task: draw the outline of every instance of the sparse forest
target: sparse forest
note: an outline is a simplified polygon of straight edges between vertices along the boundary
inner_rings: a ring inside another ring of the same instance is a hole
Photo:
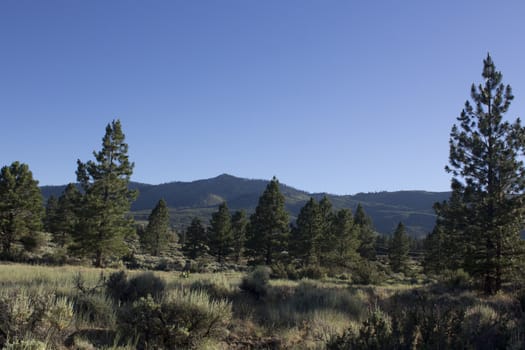
[[[60,196],[48,196],[46,203],[28,165],[17,161],[0,169],[0,285],[0,348],[5,349],[473,349],[525,349],[525,245],[520,236],[524,229],[525,199],[525,129],[519,119],[510,122],[504,118],[514,97],[489,54],[483,62],[482,84],[472,86],[469,98],[451,130],[449,163],[445,170],[451,174],[451,197],[435,204],[436,224],[424,239],[410,237],[402,221],[387,235],[379,234],[363,206],[336,209],[328,196],[311,197],[299,209],[296,218],[287,211],[278,178],[270,179],[254,208],[231,209],[226,201],[212,206],[209,220],[189,215],[184,228],[172,226],[168,198],[159,197],[145,220],[134,220],[130,206],[141,194],[129,188],[135,164],[131,161],[122,124],[116,119],[107,125],[100,150],[93,152],[94,160],[77,161],[76,182],[67,185]]]

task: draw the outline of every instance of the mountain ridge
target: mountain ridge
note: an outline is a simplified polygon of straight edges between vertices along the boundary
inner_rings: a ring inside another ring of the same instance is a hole
[[[231,211],[243,209],[250,213],[255,209],[258,199],[268,184],[269,180],[242,178],[227,174],[223,174],[207,179],[200,179],[188,182],[176,181],[155,185],[136,182],[130,182],[130,188],[139,189],[139,195],[137,199],[132,205],[132,213],[138,221],[146,220],[151,210],[161,198],[167,201],[173,225],[179,230],[188,225],[193,216],[198,216],[206,222],[222,201],[226,201]],[[386,191],[366,193],[358,193],[354,195],[340,195],[325,193],[310,193],[281,183],[280,188],[285,198],[285,205],[294,220],[301,207],[312,197],[318,200],[326,195],[332,203],[335,209],[348,208],[354,211],[356,206],[360,203],[371,217],[375,228],[379,233],[388,235],[392,233],[400,220],[404,223],[409,234],[415,237],[422,237],[431,231],[435,221],[435,215],[432,208],[433,204],[447,199],[451,192],[433,192],[421,190]],[[57,186],[41,186],[42,194],[47,199],[50,195],[59,196],[66,185]]]

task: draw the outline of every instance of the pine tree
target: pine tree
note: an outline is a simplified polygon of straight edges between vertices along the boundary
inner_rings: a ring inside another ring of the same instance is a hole
[[[292,236],[290,244],[290,255],[300,260],[304,266],[319,265],[321,256],[321,239],[323,231],[323,224],[319,205],[312,197],[301,209],[298,215],[295,226],[292,231]]]
[[[330,263],[329,258],[331,254],[334,250],[334,235],[332,226],[334,221],[334,215],[333,208],[332,204],[325,194],[319,202],[319,209],[321,221],[321,230],[322,232],[316,244],[320,246],[320,263],[323,267]]]
[[[360,247],[360,242],[358,236],[358,230],[356,225],[354,225],[352,213],[349,209],[342,209],[337,211],[333,218],[333,223],[332,227],[333,231],[333,236],[332,241],[334,249],[330,253],[331,259],[336,266],[343,267],[349,267],[359,259],[359,254],[356,250]]]
[[[407,234],[406,234],[404,225],[400,222],[397,227],[390,242],[389,250],[388,255],[391,268],[395,272],[405,272],[407,267],[409,247],[409,240]]]
[[[232,227],[234,258],[236,263],[240,263],[241,258],[243,254],[246,241],[246,239],[248,220],[246,214],[244,210],[240,210],[235,212],[232,216],[231,223]]]
[[[502,84],[502,74],[497,70],[491,57],[487,55],[484,64],[482,75],[484,82],[478,86],[472,85],[471,92],[472,105],[468,100],[457,121],[459,125],[453,125],[450,137],[450,148],[449,165],[445,168],[452,176],[452,190],[460,204],[458,210],[452,206],[438,208],[438,216],[446,222],[457,224],[452,228],[463,237],[457,242],[463,245],[465,269],[481,283],[486,294],[492,294],[501,289],[503,283],[518,268],[517,264],[523,256],[523,245],[518,234],[523,228],[524,210],[525,168],[521,157],[525,148],[525,130],[519,119],[511,123],[503,120],[503,115],[507,112],[514,97],[510,86]]]
[[[375,244],[376,236],[372,226],[372,221],[370,217],[365,213],[364,209],[361,204],[358,204],[356,211],[354,215],[354,224],[357,226],[360,245],[358,249],[359,254],[365,259],[370,260],[375,260],[376,258]]]
[[[254,214],[251,215],[248,229],[247,254],[251,257],[264,263],[270,265],[278,260],[282,260],[283,254],[286,250],[289,233],[289,218],[284,206],[284,198],[279,189],[279,182],[274,176],[260,197]]]
[[[424,255],[423,266],[426,273],[431,273],[438,274],[449,268],[449,264],[448,255],[445,247],[446,243],[446,236],[443,227],[440,225],[436,225],[431,233],[425,238],[424,245]]]
[[[194,217],[191,222],[190,226],[186,229],[186,237],[182,249],[184,253],[187,257],[191,259],[195,259],[205,254],[208,250],[208,240],[205,227],[202,224],[200,218]]]
[[[44,229],[48,232],[52,233],[56,232],[58,205],[58,199],[54,195],[50,195],[46,202],[44,222]]]
[[[10,254],[12,245],[15,241],[24,236],[33,235],[42,228],[42,221],[44,214],[43,199],[38,185],[38,181],[34,180],[28,165],[16,161],[9,166],[4,166],[0,171],[0,242],[4,253]]]
[[[231,217],[226,202],[224,202],[219,205],[217,212],[213,213],[210,221],[209,238],[210,253],[217,258],[218,263],[222,263],[226,257],[232,253],[233,239],[231,224]]]
[[[116,120],[107,125],[105,134],[102,140],[102,150],[94,153],[95,160],[83,163],[78,159],[77,179],[83,191],[83,195],[79,220],[79,231],[76,237],[76,250],[83,255],[93,257],[95,266],[99,267],[103,266],[106,260],[112,258],[120,258],[129,251],[124,239],[134,234],[132,220],[128,215],[131,204],[136,196],[136,192],[128,189],[128,185],[135,165],[128,160],[128,146],[125,142],[125,135],[123,134],[120,121]]]
[[[62,247],[68,245],[72,240],[78,224],[79,207],[81,203],[81,194],[75,184],[69,183],[58,200],[58,206],[52,232],[53,234],[53,241]]]
[[[169,248],[168,244],[172,235],[170,228],[170,221],[168,208],[164,199],[160,199],[150,214],[148,219],[148,223],[141,238],[141,242],[147,252],[154,256],[159,256]]]

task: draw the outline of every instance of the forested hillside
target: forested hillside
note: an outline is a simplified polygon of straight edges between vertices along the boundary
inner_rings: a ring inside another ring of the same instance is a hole
[[[219,204],[226,201],[231,209],[236,210],[244,209],[249,213],[253,212],[260,194],[268,184],[267,180],[246,179],[224,174],[214,178],[187,182],[174,182],[157,185],[151,185],[134,182],[130,182],[130,187],[139,191],[138,199],[132,204],[132,210],[137,220],[147,220],[147,216],[161,198],[165,199],[170,211],[171,222],[177,227],[185,227],[189,225],[192,217],[197,216],[207,222]],[[435,223],[435,215],[432,207],[434,203],[448,199],[449,192],[403,191],[394,192],[360,193],[353,195],[327,195],[336,209],[347,208],[354,210],[360,202],[372,219],[376,230],[382,234],[391,234],[401,220],[406,226],[407,232],[413,236],[420,237],[430,233]],[[307,202],[310,197],[320,200],[325,194],[321,193],[312,194],[281,183],[280,191],[285,197],[286,208],[294,218],[298,215],[300,208]],[[66,186],[43,186],[41,190],[46,199],[51,195],[58,197]]]

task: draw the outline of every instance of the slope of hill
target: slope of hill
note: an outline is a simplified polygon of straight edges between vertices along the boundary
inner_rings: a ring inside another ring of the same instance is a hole
[[[230,210],[245,209],[249,214],[253,211],[260,196],[269,182],[265,180],[256,180],[240,178],[225,174],[214,178],[189,182],[175,182],[156,185],[151,185],[133,182],[129,184],[131,188],[138,189],[140,194],[132,206],[132,211],[138,221],[146,220],[151,210],[161,198],[165,199],[170,209],[170,214],[173,224],[179,229],[189,224],[192,217],[197,216],[207,222],[218,205],[223,201],[227,201]],[[449,197],[449,192],[402,191],[392,192],[362,193],[344,196],[327,194],[336,209],[347,208],[354,210],[358,203],[362,204],[366,211],[372,218],[376,230],[383,234],[391,234],[401,220],[411,235],[418,237],[424,236],[432,230],[435,220],[435,216],[431,206],[436,202],[445,200]],[[286,199],[286,207],[294,220],[300,209],[311,196],[317,199],[322,198],[325,194],[312,194],[281,184],[281,190]],[[43,186],[41,191],[46,199],[51,195],[59,196],[65,186]]]

